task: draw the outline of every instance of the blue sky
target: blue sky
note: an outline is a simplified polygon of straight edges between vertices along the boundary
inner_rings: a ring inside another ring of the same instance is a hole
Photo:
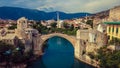
[[[54,11],[62,11],[68,13],[72,13],[83,12],[87,12],[94,13],[102,11],[113,7],[116,6],[120,5],[120,0],[0,0],[0,6],[9,6],[20,7],[33,9],[37,9],[45,11],[51,11],[49,12]]]

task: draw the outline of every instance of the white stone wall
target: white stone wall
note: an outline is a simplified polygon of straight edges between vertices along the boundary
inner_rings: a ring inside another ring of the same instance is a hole
[[[89,40],[89,30],[78,30],[76,36],[77,39],[81,39],[86,41]]]

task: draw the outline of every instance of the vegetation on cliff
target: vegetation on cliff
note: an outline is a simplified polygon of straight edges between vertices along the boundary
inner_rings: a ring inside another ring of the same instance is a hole
[[[115,51],[108,49],[106,46],[101,48],[98,50],[98,56],[97,54],[96,58],[100,63],[99,62],[100,67],[105,68],[120,68],[120,51],[113,50]]]
[[[1,41],[0,42],[0,63],[2,63],[6,62],[8,64],[5,64],[9,67],[8,65],[10,65],[10,63],[14,64],[25,63],[27,60],[28,62],[28,60],[30,57],[30,53],[28,52],[24,52],[24,50],[25,50],[23,45],[22,44],[20,45],[19,43],[19,46],[16,46],[5,43]]]

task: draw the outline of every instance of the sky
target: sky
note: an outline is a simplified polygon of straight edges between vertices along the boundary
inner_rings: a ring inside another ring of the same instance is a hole
[[[106,10],[110,8],[114,8],[112,7],[120,5],[120,0],[0,0],[0,7],[4,6],[17,7],[27,8],[32,9],[36,9],[48,12],[56,11],[60,11],[68,13],[73,13],[84,12],[95,13]]]

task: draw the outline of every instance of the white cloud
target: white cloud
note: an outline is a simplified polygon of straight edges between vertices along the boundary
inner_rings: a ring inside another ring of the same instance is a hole
[[[70,13],[79,12],[89,12],[93,13],[101,11],[106,10],[116,5],[119,5],[120,1],[120,0],[45,0],[47,1],[43,3],[46,3],[42,6],[36,7],[42,10],[46,9],[45,8],[49,10],[50,7],[51,9],[51,7],[55,10],[62,11]]]
[[[94,12],[98,12],[109,9],[115,6],[115,5],[119,5],[120,0],[119,2],[119,0],[113,0],[115,1],[111,0],[103,0],[99,1],[95,0],[97,1],[92,1],[86,4],[84,8],[86,10],[84,11]]]
[[[120,5],[119,2],[120,4],[120,0],[0,0],[0,4],[1,2],[0,6],[14,6],[25,7],[33,9],[36,9],[48,11],[61,11],[69,13],[84,12],[89,12],[93,13],[101,11],[106,10],[115,6]]]

